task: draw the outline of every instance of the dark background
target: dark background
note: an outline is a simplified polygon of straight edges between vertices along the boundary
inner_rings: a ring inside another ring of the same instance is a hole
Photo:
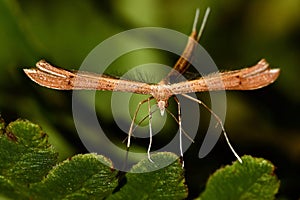
[[[28,119],[40,125],[50,136],[50,141],[60,153],[60,159],[64,159],[77,153],[86,153],[85,149],[78,138],[72,117],[71,92],[50,90],[39,86],[28,79],[21,69],[27,67],[33,67],[37,61],[43,58],[60,67],[71,69],[78,68],[88,53],[102,41],[120,32],[139,27],[151,26],[166,27],[189,35],[196,7],[203,10],[209,5],[212,11],[200,44],[211,54],[219,69],[228,70],[237,69],[255,64],[260,58],[266,58],[272,67],[278,67],[282,70],[279,79],[273,84],[260,90],[240,92],[227,92],[227,110],[226,125],[227,131],[237,151],[242,155],[247,154],[268,159],[276,166],[276,173],[281,181],[278,197],[293,199],[299,198],[300,162],[300,144],[299,107],[300,93],[299,89],[300,61],[300,0],[268,0],[264,1],[256,0],[247,1],[233,0],[218,2],[195,1],[123,0],[116,0],[103,3],[99,1],[32,1],[10,1],[0,0],[0,114],[7,122],[20,118]],[[222,137],[211,153],[203,159],[198,159],[198,152],[206,126],[204,121],[203,128],[199,131],[196,144],[185,153],[186,167],[186,175],[191,197],[197,196],[204,188],[207,178],[217,169],[235,160]],[[104,126],[111,127],[110,112],[102,103],[97,103],[97,112],[103,116]],[[134,56],[128,56],[123,63],[125,67],[138,65]],[[173,56],[157,56],[172,66],[177,59]],[[146,55],[142,55],[138,58],[146,63],[151,59]],[[208,112],[202,111],[205,116]],[[204,99],[208,96],[203,94]]]

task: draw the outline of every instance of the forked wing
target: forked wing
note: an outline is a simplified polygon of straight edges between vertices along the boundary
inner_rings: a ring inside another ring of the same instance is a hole
[[[63,90],[100,90],[117,91],[130,92],[142,94],[149,94],[151,91],[151,85],[146,83],[125,80],[117,79],[111,77],[93,73],[85,72],[74,72],[55,67],[48,63],[44,60],[40,60],[36,65],[37,68],[29,69],[24,69],[24,71],[29,78],[40,85],[46,87],[54,89]]]
[[[276,80],[279,75],[280,71],[279,69],[270,69],[268,63],[263,59],[255,65],[251,67],[238,70],[220,73],[213,73],[195,80],[182,82],[170,85],[170,88],[173,94],[180,94],[196,92],[218,90],[252,90],[264,87],[270,84]]]

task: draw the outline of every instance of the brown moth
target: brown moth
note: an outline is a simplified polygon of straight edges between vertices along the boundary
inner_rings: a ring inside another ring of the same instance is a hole
[[[265,59],[260,60],[257,64],[251,67],[241,69],[232,71],[214,73],[192,80],[175,83],[170,83],[170,78],[184,73],[190,65],[188,61],[193,55],[194,49],[201,35],[210,10],[209,7],[206,11],[203,22],[199,31],[196,30],[197,21],[199,14],[199,10],[197,10],[193,26],[192,32],[189,37],[187,44],[181,56],[178,60],[169,74],[157,84],[151,84],[135,81],[118,79],[106,75],[77,71],[70,71],[53,66],[44,60],[38,61],[35,68],[23,70],[29,78],[40,85],[48,88],[60,90],[101,90],[127,92],[151,95],[151,97],[139,103],[131,124],[128,135],[127,145],[128,149],[130,145],[130,138],[132,134],[134,122],[138,111],[140,107],[143,103],[148,102],[152,99],[155,99],[161,115],[164,115],[165,109],[168,105],[168,99],[173,96],[178,104],[178,119],[176,119],[179,125],[180,136],[182,133],[180,107],[180,103],[174,95],[181,95],[194,101],[204,106],[216,119],[221,126],[223,133],[230,148],[238,160],[243,162],[231,146],[221,119],[208,107],[201,101],[187,95],[189,93],[217,90],[252,90],[264,87],[274,82],[279,75],[281,69],[270,69],[268,64]],[[151,162],[150,151],[152,140],[151,120],[150,105],[149,110],[150,143],[148,149],[148,157]],[[213,83],[220,80],[224,83],[222,87],[218,84]],[[183,156],[181,140],[180,138],[180,148],[181,156]],[[207,84],[209,82],[209,88]]]

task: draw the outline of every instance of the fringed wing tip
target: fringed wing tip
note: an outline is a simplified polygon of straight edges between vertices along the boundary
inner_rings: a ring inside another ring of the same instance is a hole
[[[280,69],[278,68],[273,68],[275,69],[271,69],[269,70],[269,74],[271,74],[273,78],[272,81],[273,82],[278,78],[280,73]]]
[[[35,81],[33,78],[33,74],[36,74],[37,72],[37,70],[35,69],[23,69],[24,73],[32,80]]]

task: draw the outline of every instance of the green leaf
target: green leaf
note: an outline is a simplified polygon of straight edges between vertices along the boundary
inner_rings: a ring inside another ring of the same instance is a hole
[[[0,116],[0,137],[3,133],[5,128],[5,123],[3,119],[1,118],[1,114]]]
[[[203,200],[218,199],[274,199],[279,187],[279,182],[277,178],[274,173],[274,166],[268,161],[261,158],[254,158],[250,156],[242,156],[243,163],[241,164],[236,161],[231,166],[227,166],[223,168],[216,171],[209,179],[207,183],[205,191],[201,195],[199,199]]]
[[[5,127],[4,121],[0,117],[0,199],[113,199],[186,199],[188,195],[181,163],[175,154],[166,152],[153,154],[151,158],[154,162],[150,162],[147,158],[141,161],[137,164],[126,174],[124,179],[125,185],[118,185],[118,172],[114,169],[110,160],[100,155],[93,154],[77,155],[57,165],[57,154],[48,142],[48,136],[43,132],[39,126],[26,120],[18,120],[9,124]],[[274,199],[279,187],[279,182],[274,174],[274,167],[269,161],[259,158],[254,158],[250,156],[242,156],[243,164],[236,162],[232,165],[220,169],[210,177],[205,190],[199,198],[200,199]]]
[[[101,199],[111,194],[113,190],[114,190],[118,183],[116,176],[118,171],[113,170],[111,162],[109,160],[102,156],[94,154],[87,154],[83,155],[77,155],[53,168],[45,179],[40,183],[32,185],[32,194],[35,199]]]
[[[99,156],[94,154],[78,155],[57,165],[57,154],[48,142],[48,136],[43,132],[39,126],[26,120],[18,120],[9,124],[6,128],[4,121],[0,118],[0,198],[3,199],[101,199],[111,194],[116,187],[118,183],[116,176],[117,172],[112,169],[112,165],[110,161],[102,156]]]
[[[29,184],[41,181],[43,178],[57,161],[57,154],[47,142],[47,137],[38,126],[26,120],[18,120],[9,124],[6,129],[3,120],[0,121],[0,130],[1,132],[0,137],[0,194],[7,197],[15,199],[21,199],[28,196],[28,188]]]
[[[0,176],[0,199],[4,199],[2,198],[7,197],[8,199],[12,198],[13,200],[13,198],[17,199],[19,197],[18,192],[19,191],[15,190],[14,185],[12,182],[5,177],[1,175]]]
[[[177,156],[172,153],[165,152],[163,153],[157,153],[152,155],[151,157],[154,162],[153,164],[147,159],[142,160],[131,169],[130,173],[126,173],[127,184],[109,198],[107,199],[183,199],[187,197],[187,188],[184,183],[185,181],[183,176],[184,172]],[[162,168],[160,167],[165,165],[165,163],[173,163],[166,167]]]

